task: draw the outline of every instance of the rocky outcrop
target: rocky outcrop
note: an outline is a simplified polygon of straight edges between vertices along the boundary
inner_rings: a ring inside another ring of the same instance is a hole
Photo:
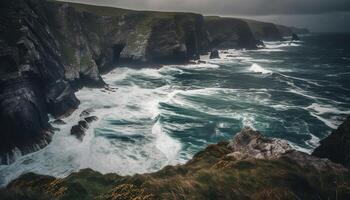
[[[1,164],[6,164],[12,162],[15,154],[24,154],[40,148],[46,145],[50,140],[52,133],[52,129],[48,121],[47,113],[51,113],[54,116],[58,117],[67,113],[76,108],[79,102],[76,98],[70,85],[63,75],[65,71],[56,41],[47,24],[47,19],[42,14],[41,4],[37,1],[33,1],[14,0],[12,1],[1,1],[0,5],[1,9],[0,19],[1,23],[0,28],[0,118],[1,124],[0,141],[0,152]]]
[[[219,59],[220,58],[219,51],[217,50],[212,50],[210,53],[210,54],[209,58],[212,59]]]
[[[225,18],[210,16],[205,17],[205,26],[208,33],[209,42],[212,49],[257,49],[257,41],[254,36],[248,24],[244,20],[231,18]]]
[[[158,172],[147,174],[121,177],[115,174],[108,174],[104,175],[89,169],[82,170],[65,178],[57,178],[32,174],[26,174],[10,183],[5,190],[0,191],[0,198],[16,199],[28,199],[32,197],[39,199],[141,199],[149,200],[158,199],[250,199],[254,200],[267,199],[335,199],[350,199],[350,174],[349,170],[326,159],[319,158],[293,150],[286,141],[277,139],[270,139],[263,137],[260,133],[249,128],[245,128],[229,142],[222,142],[208,147],[194,156],[187,164],[175,166],[168,166]]]
[[[70,134],[76,137],[78,140],[83,141],[85,135],[87,130],[89,129],[89,124],[93,123],[93,122],[98,120],[98,117],[90,115],[94,112],[96,112],[92,109],[86,109],[88,110],[84,110],[80,115],[81,120],[79,121],[77,125],[74,125],[71,129]]]
[[[288,152],[292,151],[292,149],[288,142],[284,140],[264,138],[259,132],[255,131],[250,128],[243,128],[240,133],[236,135],[232,141],[230,142],[228,146],[232,151],[232,153],[228,155],[235,157],[237,159],[276,159]]]
[[[348,117],[346,121],[336,130],[329,136],[320,142],[320,146],[314,150],[313,155],[322,158],[327,158],[336,163],[339,163],[349,168],[350,168],[350,117]]]

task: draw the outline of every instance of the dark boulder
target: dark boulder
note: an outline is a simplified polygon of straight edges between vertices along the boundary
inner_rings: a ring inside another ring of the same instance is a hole
[[[85,120],[86,122],[91,123],[98,120],[98,117],[94,116],[89,116],[91,117],[86,117]]]
[[[262,47],[262,48],[266,47],[263,41],[261,40],[257,40],[256,42],[258,47]]]
[[[82,141],[84,136],[85,136],[86,128],[85,130],[82,126],[78,125],[76,125],[72,127],[71,130],[71,135],[75,136],[78,140]]]
[[[67,123],[65,122],[61,119],[58,119],[54,121],[53,120],[52,124],[59,125],[64,125]]]
[[[71,135],[75,136],[78,140],[82,141],[84,137],[87,130],[88,130],[89,126],[87,121],[86,121],[83,120],[79,121],[77,125],[73,126],[71,129]]]
[[[350,168],[350,117],[348,117],[346,121],[336,130],[329,136],[320,142],[320,146],[314,150],[313,155],[322,158],[327,158],[336,163],[342,164],[347,167]]]
[[[98,118],[94,116],[90,116],[92,117],[88,117],[83,120],[79,121],[77,125],[73,126],[71,129],[71,135],[75,136],[75,137],[81,141],[82,141],[84,137],[86,132],[89,128],[89,123],[93,123],[92,122],[97,120]]]
[[[89,127],[88,123],[86,122],[88,121],[81,120],[83,121],[79,121],[78,124],[80,126],[85,129],[88,129]]]
[[[220,58],[219,53],[219,51],[218,50],[214,50],[212,51],[211,51],[210,55],[210,59],[219,59]]]

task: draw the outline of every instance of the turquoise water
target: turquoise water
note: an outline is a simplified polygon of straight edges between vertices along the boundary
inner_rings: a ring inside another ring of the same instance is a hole
[[[56,126],[61,129],[55,135],[51,144],[43,150],[17,159],[15,163],[9,166],[0,166],[0,185],[5,184],[22,173],[33,172],[61,177],[83,168],[91,168],[104,173],[115,172],[123,175],[155,171],[169,164],[177,164],[186,162],[197,152],[212,143],[232,138],[243,126],[249,126],[262,132],[265,136],[286,139],[297,149],[309,152],[318,145],[319,140],[325,137],[343,121],[350,112],[350,46],[349,35],[343,34],[324,35],[303,36],[303,41],[289,45],[289,42],[267,42],[267,48],[255,51],[240,51],[230,50],[221,52],[221,59],[211,60],[206,64],[179,66],[165,66],[159,69],[141,69],[139,70],[119,67],[104,77],[105,81],[117,90],[113,92],[100,89],[83,89],[76,94],[82,103],[78,110],[66,119],[67,125]],[[93,107],[99,120],[92,125],[82,143],[70,135],[70,128],[80,120],[79,116],[82,111]]]

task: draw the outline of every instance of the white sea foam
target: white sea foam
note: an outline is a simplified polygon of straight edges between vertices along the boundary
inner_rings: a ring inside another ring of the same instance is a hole
[[[311,105],[307,107],[307,109],[311,109],[315,111],[318,115],[327,114],[325,113],[340,114],[350,114],[350,111],[344,111],[340,110],[333,106],[327,105],[323,105],[316,103],[315,103],[311,104]]]
[[[173,139],[162,131],[162,128],[159,122],[158,122],[153,126],[152,131],[152,132],[155,136],[156,134],[156,147],[167,157],[167,161],[166,165],[173,164],[175,164],[175,162],[178,156],[178,154],[181,148],[181,144]]]
[[[158,105],[160,101],[166,101],[171,90],[167,85],[161,86],[149,87],[147,82],[152,85],[152,81],[162,82],[164,77],[158,69],[146,69],[138,70],[123,68],[118,68],[102,78],[112,87],[120,86],[114,92],[103,89],[92,89],[84,88],[75,94],[81,102],[79,108],[70,116],[64,120],[68,124],[56,126],[61,129],[54,136],[50,145],[39,151],[19,158],[14,164],[0,167],[0,184],[5,184],[23,173],[32,172],[59,177],[63,177],[79,169],[90,168],[103,173],[117,173],[123,175],[155,171],[168,164],[177,164],[177,154],[181,147],[178,141],[168,136],[162,129],[160,124],[156,120],[159,113]],[[82,111],[91,108],[95,110],[92,114],[100,119],[91,124],[82,143],[70,135],[70,128],[84,118],[79,116]],[[118,124],[113,122],[123,122]]]
[[[198,70],[199,71],[201,70],[216,69],[220,68],[220,66],[216,64],[213,64],[208,63],[204,64],[198,64],[184,65],[176,66],[177,68],[184,69]]]
[[[301,45],[300,43],[296,42],[285,41],[281,42],[266,42],[265,40],[264,44],[265,43],[267,49],[276,49],[286,47],[296,47]]]
[[[274,73],[270,70],[265,69],[259,65],[254,63],[249,69],[249,71],[256,73],[265,74],[271,74]]]
[[[314,135],[310,133],[311,139],[307,141],[307,145],[308,144],[312,147],[314,148],[320,145],[320,138],[319,138]]]

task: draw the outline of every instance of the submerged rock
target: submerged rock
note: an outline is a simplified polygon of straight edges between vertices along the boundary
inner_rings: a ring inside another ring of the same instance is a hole
[[[336,163],[338,163],[342,164],[347,167],[350,168],[350,117],[348,117],[346,121],[336,130],[329,136],[320,142],[320,146],[315,149],[313,153],[313,155],[321,158],[327,158]]]
[[[80,117],[87,117],[91,115],[91,113],[95,112],[96,111],[92,108],[88,108],[90,109],[83,110],[80,115]]]

